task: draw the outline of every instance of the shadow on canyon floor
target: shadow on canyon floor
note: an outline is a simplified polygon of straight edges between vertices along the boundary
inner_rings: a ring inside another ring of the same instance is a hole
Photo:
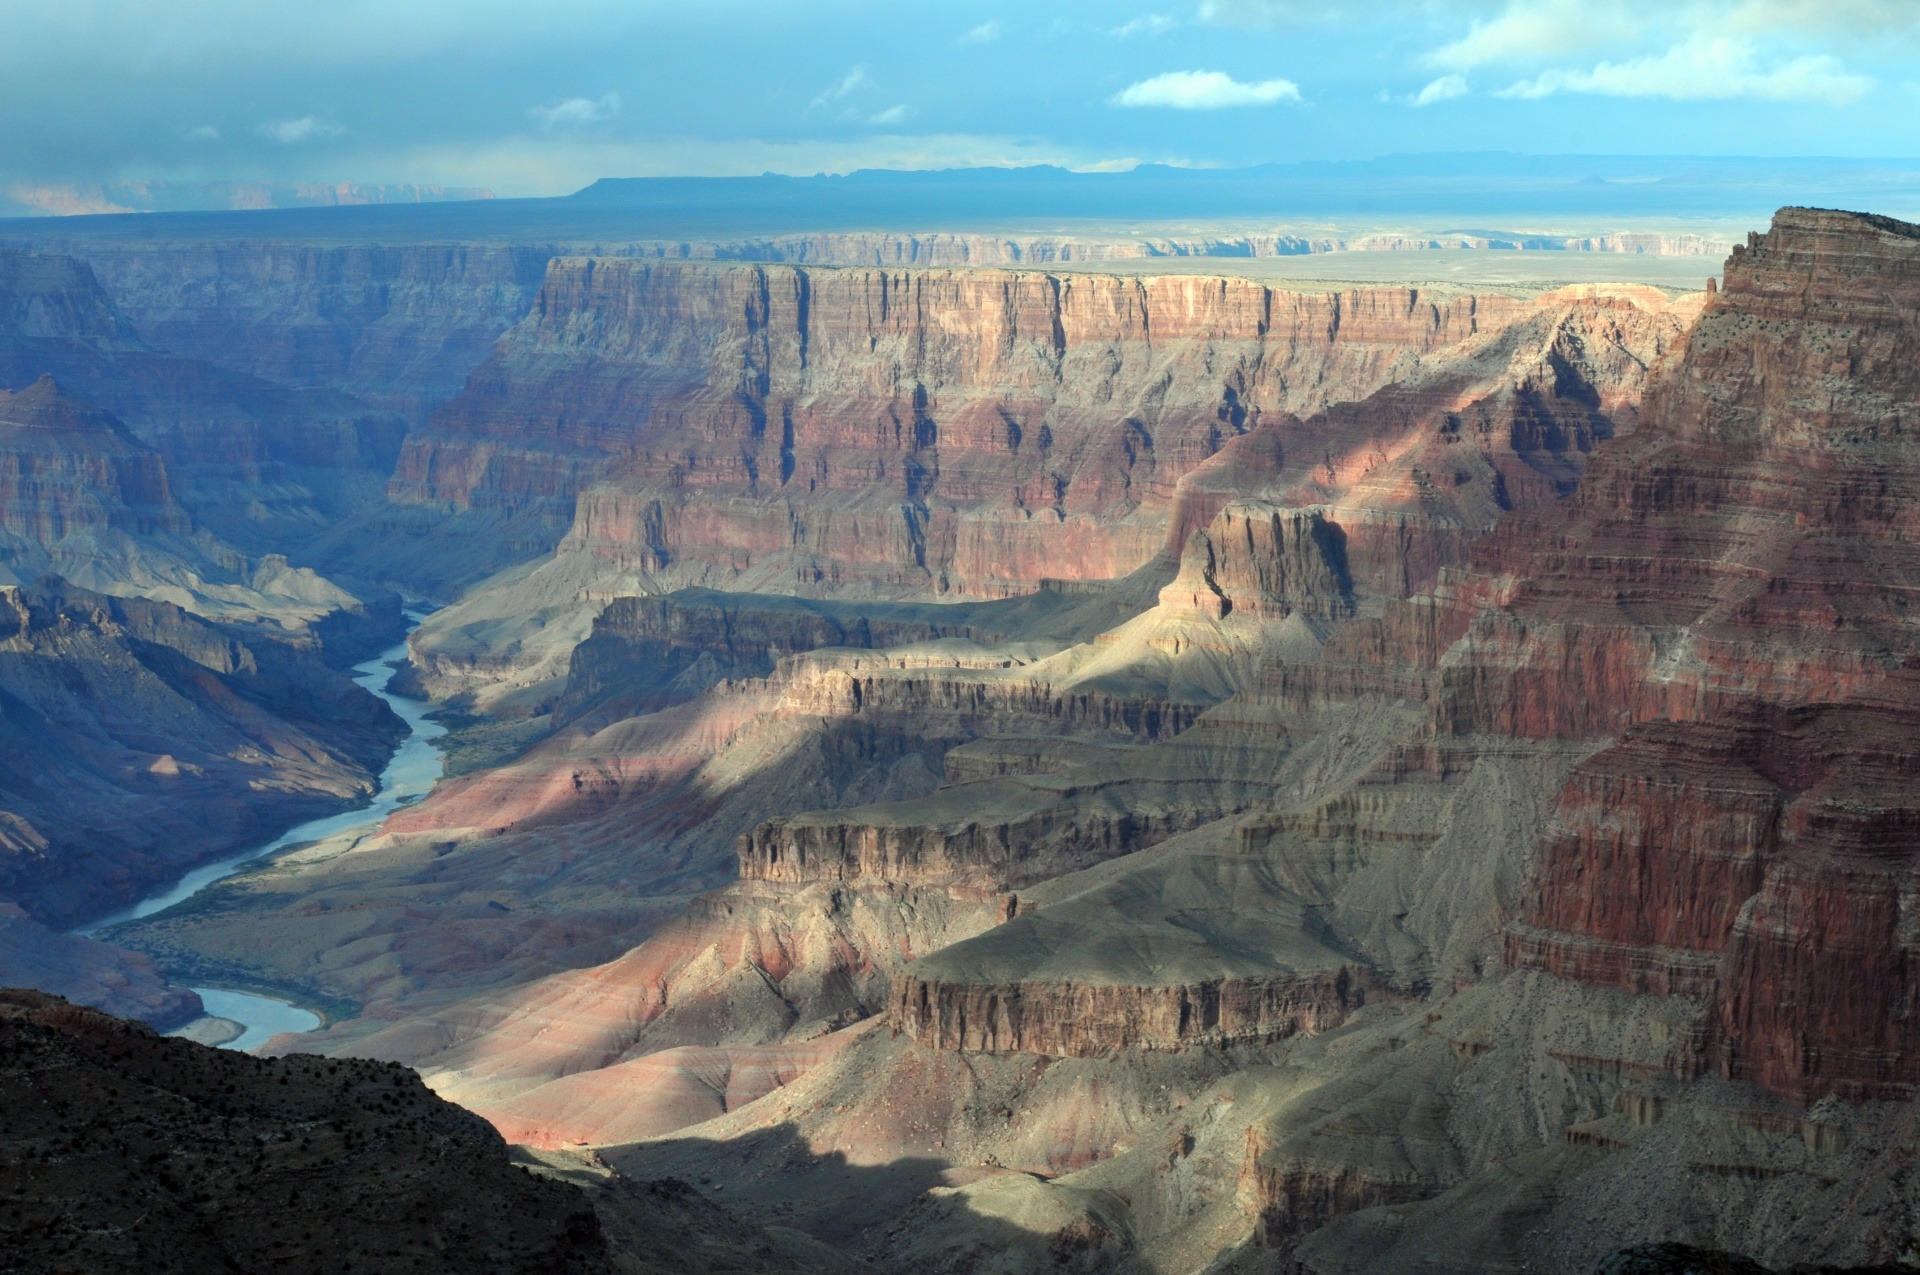
[[[793,1122],[730,1139],[670,1138],[601,1149],[602,1158],[633,1181],[673,1178],[697,1185],[698,1192],[767,1226],[791,1228],[887,1271],[942,1272],[1086,1272],[1124,1270],[1150,1275],[1162,1267],[1136,1247],[1125,1199],[1107,1191],[1061,1186],[1031,1173],[980,1166],[958,1166],[930,1156],[910,1156],[879,1164],[853,1164],[843,1151],[814,1152]],[[1247,1242],[1211,1256],[1208,1269],[1245,1275],[1276,1271],[1278,1255]],[[987,1186],[979,1195],[964,1188]]]

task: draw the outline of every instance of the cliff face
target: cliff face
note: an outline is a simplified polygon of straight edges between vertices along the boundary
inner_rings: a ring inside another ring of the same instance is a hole
[[[286,386],[326,387],[419,424],[485,359],[496,337],[525,315],[552,251],[539,246],[408,245],[320,245],[263,241],[143,245],[87,244],[79,248],[119,310],[154,348]]]
[[[1920,492],[1914,311],[1920,304],[1920,231],[1856,215],[1789,209],[1729,262],[1726,287],[1692,333],[1683,360],[1648,393],[1645,433],[1606,454],[1565,509],[1501,526],[1458,588],[1462,600],[1492,598],[1443,672],[1444,712],[1456,728],[1620,741],[1577,770],[1560,804],[1562,834],[1547,844],[1525,921],[1545,932],[1518,945],[1516,956],[1583,977],[1711,995],[1719,1007],[1721,1066],[1793,1097],[1908,1095],[1920,1079],[1920,1050],[1904,1036],[1909,955],[1895,923],[1915,817],[1910,740],[1920,721],[1911,627],[1913,495]]]
[[[380,481],[392,467],[405,422],[336,390],[291,388],[208,362],[164,353],[145,342],[85,264],[69,258],[0,248],[0,388],[19,390],[50,374],[70,396],[116,417],[167,462],[175,496],[203,524],[252,553],[286,551],[377,496]]]
[[[1349,575],[1317,609],[1351,607],[1351,589],[1402,597],[1422,587],[1503,512],[1563,496],[1597,441],[1629,429],[1648,365],[1679,337],[1693,310],[1648,289],[1570,289],[1538,297],[1427,295],[1405,289],[1330,293],[1283,292],[1243,279],[1098,277],[986,270],[825,270],[559,259],[531,315],[408,447],[389,489],[397,519],[444,523],[413,554],[490,570],[559,542],[554,556],[436,616],[414,639],[415,661],[444,693],[552,677],[601,598],[694,585],[818,597],[994,597],[1029,593],[1047,582],[1107,579],[1181,553],[1186,539],[1234,500],[1259,497],[1338,524],[1326,546]]]
[[[1422,354],[1504,321],[1526,304],[1505,298],[1428,298],[1406,290],[1323,294],[1279,293],[1248,280],[1063,276],[986,271],[819,270],[556,259],[529,317],[404,452],[389,493],[398,501],[540,514],[557,530],[573,519],[570,550],[690,581],[763,581],[783,593],[845,588],[986,594],[1025,590],[1044,575],[1104,579],[1130,572],[1157,548],[1174,481],[1266,413],[1309,410],[1335,396],[1359,397]]]
[[[134,439],[115,418],[67,399],[50,377],[44,377],[19,393],[0,392],[0,530],[46,544],[80,532],[114,529],[138,535],[189,530],[190,520],[172,498],[163,462],[157,454]]]

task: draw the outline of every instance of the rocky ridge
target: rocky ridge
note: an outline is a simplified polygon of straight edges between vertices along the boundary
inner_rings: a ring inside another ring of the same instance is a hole
[[[0,1181],[7,1185],[0,1226],[11,1270],[99,1272],[258,1268],[263,1261],[290,1272],[344,1269],[630,1273],[854,1270],[819,1245],[744,1223],[676,1181],[631,1183],[589,1163],[514,1163],[499,1135],[477,1118],[432,1096],[408,1070],[375,1063],[298,1058],[263,1060],[180,1041],[37,992],[0,990]]]

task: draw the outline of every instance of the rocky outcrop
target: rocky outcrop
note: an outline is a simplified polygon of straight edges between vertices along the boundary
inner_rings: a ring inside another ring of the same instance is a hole
[[[397,508],[466,528],[464,554],[509,540],[518,552],[572,520],[552,559],[501,580],[415,635],[415,661],[429,670],[454,659],[499,680],[536,681],[584,632],[600,599],[694,585],[814,596],[983,597],[1028,593],[1052,580],[1100,581],[1181,556],[1189,538],[1235,502],[1320,519],[1317,578],[1265,584],[1319,592],[1279,605],[1308,617],[1345,616],[1367,596],[1407,597],[1425,587],[1505,511],[1553,501],[1571,490],[1593,445],[1630,428],[1647,367],[1678,339],[1695,306],[1646,289],[1569,288],[1538,298],[1283,292],[1240,279],[1122,278],[992,271],[851,271],[558,261],[533,315],[414,445],[395,476]],[[1220,595],[1199,560],[1187,594],[1218,615]]]
[[[1108,579],[1132,571],[1156,550],[1173,481],[1267,412],[1308,410],[1338,395],[1361,396],[1422,355],[1509,320],[1528,306],[1510,298],[1426,297],[1405,290],[1333,294],[1284,293],[1238,279],[1127,279],[1000,272],[833,270],[556,259],[530,316],[406,450],[389,491],[400,502],[541,516],[557,531],[572,522],[566,550],[683,583],[732,583],[805,594],[854,587],[898,593],[997,594],[1025,590],[1043,576]]]
[[[1920,485],[1909,420],[1920,400],[1903,317],[1920,298],[1920,230],[1849,214],[1786,210],[1728,264],[1727,284],[1691,336],[1683,358],[1650,392],[1643,415],[1657,427],[1606,454],[1566,509],[1501,526],[1457,589],[1455,607],[1491,604],[1442,668],[1443,714],[1453,729],[1622,741],[1577,771],[1560,803],[1561,833],[1544,848],[1527,924],[1574,940],[1516,939],[1515,957],[1584,976],[1652,990],[1712,992],[1721,1008],[1723,1067],[1803,1101],[1832,1090],[1853,1096],[1908,1094],[1920,1077],[1920,1056],[1889,1023],[1903,1020],[1905,948],[1890,920],[1912,814],[1909,739],[1919,706],[1908,664],[1908,501],[1898,494]]]
[[[613,598],[594,620],[591,636],[570,654],[565,690],[554,707],[559,721],[571,720],[590,710],[603,717],[632,716],[693,697],[723,678],[766,677],[783,657],[821,648],[886,648],[953,638],[976,642],[1006,637],[1010,625],[986,610],[960,613],[956,608],[907,604],[882,608],[829,601],[684,589],[668,595]]]
[[[1020,983],[986,985],[944,982],[908,971],[898,977],[890,1013],[895,1028],[931,1048],[988,1052],[1021,1052],[1063,1057],[1091,1057],[1119,1049],[1166,1049],[1318,1032],[1339,1024],[1364,998],[1364,976],[1346,970],[1317,976],[1222,980],[1198,985],[1162,987],[1118,984]]]
[[[450,1271],[612,1271],[592,1199],[574,1186],[529,1175],[512,1163],[498,1134],[473,1115],[435,1097],[407,1069],[376,1063],[297,1058],[267,1060],[157,1036],[152,1031],[35,991],[0,990],[0,1157],[33,1170],[15,1173],[0,1238],[17,1269],[134,1272],[177,1261],[204,1268],[280,1263],[425,1263]]]
[[[0,531],[47,545],[76,533],[116,530],[136,535],[189,532],[191,520],[172,498],[163,461],[156,452],[138,442],[112,416],[67,398],[50,376],[17,393],[0,392]]]

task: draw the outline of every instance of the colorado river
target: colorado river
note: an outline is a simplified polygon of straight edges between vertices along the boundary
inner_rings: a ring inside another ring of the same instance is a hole
[[[369,805],[302,823],[267,844],[193,870],[169,888],[78,931],[91,936],[112,925],[149,916],[180,903],[213,884],[278,851],[377,822],[401,806],[426,794],[443,772],[443,756],[433,742],[445,734],[445,728],[425,718],[432,705],[398,695],[388,689],[395,671],[388,665],[406,658],[407,648],[404,640],[354,668],[356,683],[385,701],[405,723],[409,732],[379,776],[377,789]],[[278,1033],[312,1030],[320,1025],[320,1016],[283,1001],[236,990],[196,987],[209,1015],[240,1023],[243,1033],[221,1047],[251,1050]],[[413,630],[424,617],[410,612]]]

